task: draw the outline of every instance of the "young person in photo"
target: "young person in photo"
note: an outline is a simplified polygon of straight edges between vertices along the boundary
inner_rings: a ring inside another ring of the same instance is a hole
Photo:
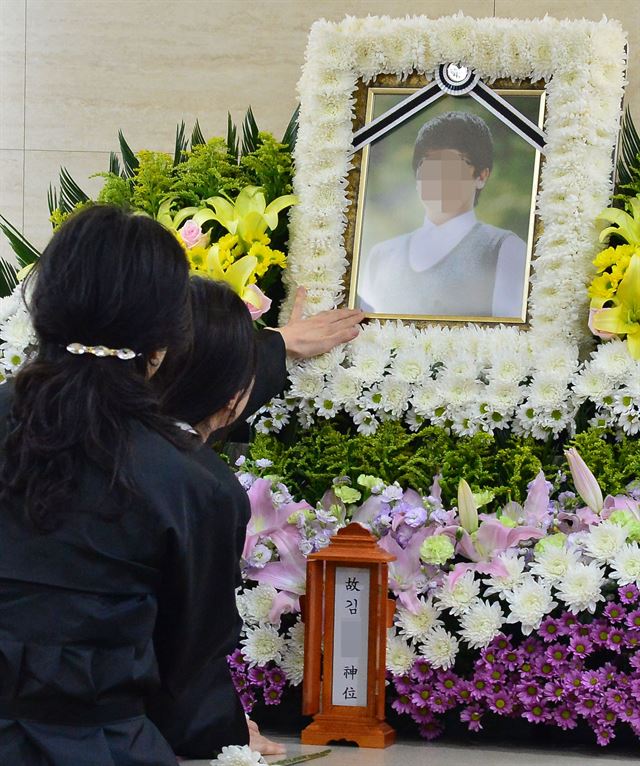
[[[490,181],[494,152],[492,136],[486,123],[481,117],[465,112],[451,111],[429,120],[420,130],[414,144],[413,161],[417,192],[425,211],[424,224],[418,229],[375,245],[363,260],[358,288],[358,305],[366,311],[385,314],[499,317],[520,317],[522,308],[526,263],[526,243],[511,231],[495,227],[478,220],[474,208]]]
[[[161,412],[148,380],[159,368],[167,349],[174,356],[191,337],[188,263],[174,236],[152,219],[97,205],[72,216],[54,235],[34,270],[35,283],[29,303],[38,342],[37,356],[0,390],[0,665],[0,764],[27,766],[175,766],[176,757],[170,745],[146,714],[145,700],[161,692],[179,699],[211,661],[235,649],[241,625],[233,593],[238,576],[238,519],[246,510],[245,492],[196,462],[190,437]]]

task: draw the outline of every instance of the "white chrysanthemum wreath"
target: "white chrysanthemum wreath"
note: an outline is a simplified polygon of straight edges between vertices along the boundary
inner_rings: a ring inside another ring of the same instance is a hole
[[[468,326],[453,329],[436,325],[421,329],[399,323],[371,323],[350,347],[292,367],[292,387],[286,399],[276,400],[256,419],[259,431],[279,430],[297,408],[303,424],[346,410],[364,433],[374,432],[381,419],[404,419],[416,428],[422,423],[447,424],[459,435],[506,427],[542,438],[571,426],[580,398],[572,394],[572,380],[577,372],[579,347],[589,343],[587,285],[597,247],[596,215],[607,205],[612,189],[612,152],[619,126],[625,67],[625,34],[616,21],[560,21],[547,17],[541,20],[475,19],[459,14],[434,20],[423,17],[392,19],[388,17],[346,18],[341,22],[316,21],[311,30],[299,89],[301,106],[296,158],[295,191],[301,203],[291,211],[289,298],[282,315],[287,316],[295,286],[306,286],[310,314],[339,305],[344,298],[347,261],[343,242],[348,204],[346,190],[356,84],[384,72],[404,76],[414,71],[431,77],[440,64],[452,61],[471,68],[487,83],[502,78],[545,80],[547,96],[547,148],[537,209],[543,232],[536,245],[529,307],[530,329]]]

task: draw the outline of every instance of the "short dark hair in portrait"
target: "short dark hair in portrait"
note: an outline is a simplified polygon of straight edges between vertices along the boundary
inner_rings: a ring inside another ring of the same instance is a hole
[[[132,420],[139,422],[178,443],[181,437],[170,420],[161,414],[158,402],[147,382],[147,364],[152,353],[165,348],[176,351],[190,338],[188,263],[183,250],[171,233],[149,217],[130,214],[112,206],[95,205],[73,214],[53,236],[26,282],[34,288],[28,301],[38,341],[37,356],[23,367],[14,380],[15,394],[10,417],[0,489],[2,504],[19,496],[28,517],[40,530],[53,529],[77,488],[76,481],[81,464],[90,463],[105,473],[112,489],[122,492],[123,502],[136,494],[125,467]],[[71,354],[65,347],[71,343],[133,349],[138,355],[132,359]]]
[[[193,317],[193,342],[190,351],[169,355],[152,381],[161,389],[163,411],[175,418],[194,426],[224,408],[238,393],[245,394],[254,379],[256,360],[256,343],[252,319],[246,305],[236,293],[225,283],[194,276],[190,279]]]
[[[413,169],[415,174],[429,152],[448,149],[457,151],[467,159],[474,169],[475,178],[484,170],[491,171],[493,167],[494,147],[491,132],[486,122],[479,116],[468,112],[450,111],[432,118],[422,126],[416,138],[413,154]],[[481,190],[476,195],[476,202]]]

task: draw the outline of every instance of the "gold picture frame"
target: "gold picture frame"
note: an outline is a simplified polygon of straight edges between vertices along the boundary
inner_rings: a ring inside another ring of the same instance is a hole
[[[528,307],[531,282],[531,266],[541,227],[536,217],[536,203],[543,159],[541,153],[530,146],[526,147],[535,154],[532,174],[526,245],[525,281],[522,287],[522,300],[519,315],[515,316],[390,313],[366,311],[366,317],[383,320],[401,320],[424,326],[433,323],[456,326],[466,323],[499,324],[516,325],[527,329],[529,320]],[[349,287],[344,304],[351,308],[357,307],[357,291],[362,261],[363,227],[365,223],[365,200],[370,166],[371,144],[353,156],[353,166],[348,177],[347,191],[349,204],[345,234],[345,247],[349,264],[344,281]],[[378,95],[410,95],[429,83],[424,76],[413,74],[401,82],[399,78],[388,75],[380,75],[367,85],[360,81],[356,93],[354,132],[370,122],[375,116],[375,102]],[[543,126],[546,104],[544,82],[500,80],[493,83],[493,90],[503,97],[516,96],[532,97],[538,100],[537,119],[539,127]],[[419,113],[423,116],[431,109],[430,105]]]

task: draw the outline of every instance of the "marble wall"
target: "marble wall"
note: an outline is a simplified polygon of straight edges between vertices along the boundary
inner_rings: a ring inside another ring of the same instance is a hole
[[[225,133],[227,109],[237,121],[251,104],[259,125],[278,134],[282,133],[295,106],[297,83],[310,24],[319,17],[338,20],[344,15],[388,14],[400,16],[421,13],[435,17],[460,10],[471,16],[537,17],[548,13],[558,17],[599,19],[603,14],[619,19],[630,35],[628,101],[640,123],[640,2],[636,0],[460,0],[456,4],[443,0],[183,0],[179,3],[172,0],[0,0],[0,211],[40,248],[51,234],[45,194],[63,165],[89,194],[97,192],[102,181],[89,175],[107,168],[109,151],[117,149],[117,132],[121,128],[133,148],[172,150],[176,123],[184,119],[190,129],[197,116],[206,136]],[[0,255],[10,258],[10,250],[2,237]]]

